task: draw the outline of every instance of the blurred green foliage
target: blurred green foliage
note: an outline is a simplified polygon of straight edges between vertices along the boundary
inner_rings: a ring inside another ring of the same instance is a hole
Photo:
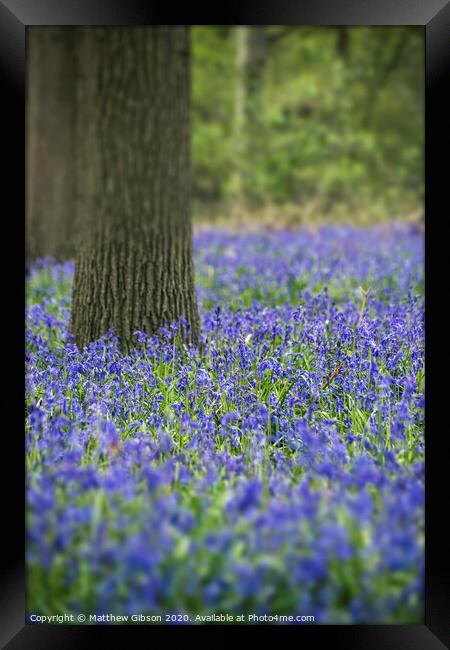
[[[366,221],[421,213],[424,189],[423,164],[424,116],[424,40],[422,27],[297,27],[275,26],[259,27],[201,26],[192,28],[192,52],[194,206],[196,215],[231,214],[230,208],[237,203],[248,214],[269,208],[276,214],[283,212],[301,220],[318,216]],[[245,121],[237,130],[238,97],[244,101]],[[239,28],[244,31],[245,49],[239,60],[237,32]],[[237,175],[241,178],[239,185],[232,181]]]

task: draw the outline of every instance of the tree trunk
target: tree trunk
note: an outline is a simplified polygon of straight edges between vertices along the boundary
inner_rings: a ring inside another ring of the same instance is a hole
[[[241,26],[235,28],[236,49],[236,77],[234,111],[234,139],[235,143],[234,152],[234,172],[232,186],[234,197],[234,211],[237,216],[241,216],[247,206],[249,196],[260,200],[261,194],[258,172],[263,138],[261,131],[263,122],[262,117],[264,109],[262,102],[262,94],[265,76],[267,52],[267,37],[265,27],[245,27]]]
[[[251,120],[255,119],[259,120],[261,115],[262,105],[262,93],[264,85],[267,59],[267,35],[265,27],[252,26],[248,28],[248,53],[247,76],[248,96],[247,105],[247,111]]]
[[[27,48],[27,164],[26,187],[27,206],[26,213],[26,244],[28,260],[50,255],[61,260],[73,255],[73,230],[75,218],[75,164],[76,60],[74,42],[75,31],[71,28],[51,27],[29,27],[28,31]]]
[[[248,28],[240,26],[235,28],[234,34],[236,47],[235,52],[236,78],[234,98],[234,170],[232,179],[233,211],[236,217],[241,218],[245,207],[245,202],[244,181],[246,169],[245,161],[246,145],[246,73],[248,54]]]
[[[246,128],[248,167],[247,180],[247,195],[253,204],[262,204],[264,197],[264,190],[261,184],[261,175],[260,170],[265,148],[264,127],[264,121],[265,107],[263,103],[263,94],[267,63],[267,34],[265,26],[249,26],[248,31],[247,89],[246,94]]]
[[[344,62],[348,62],[349,56],[349,30],[347,26],[336,26],[336,51],[338,55]]]
[[[199,328],[192,256],[190,201],[190,117],[189,36],[187,27],[89,27],[82,30],[81,47],[81,73],[79,85],[79,121],[80,165],[83,169],[83,180],[79,187],[79,212],[83,216],[77,253],[72,305],[71,331],[79,348],[99,338],[112,328],[121,339],[124,350],[129,349],[136,331],[154,334],[164,325],[184,317],[189,326],[189,336],[192,341],[198,340]]]

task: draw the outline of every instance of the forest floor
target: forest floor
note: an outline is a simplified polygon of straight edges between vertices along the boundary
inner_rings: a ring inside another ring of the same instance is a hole
[[[176,326],[167,328],[163,339],[139,335],[140,345],[125,357],[111,334],[79,353],[68,334],[73,264],[36,263],[28,282],[26,407],[28,614],[91,613],[161,616],[178,616],[178,622],[196,623],[198,614],[313,616],[315,623],[423,623],[424,553],[424,290],[423,232],[415,223],[393,223],[362,229],[329,225],[314,229],[235,232],[222,228],[196,228],[194,244],[198,297],[202,321],[203,352],[185,347],[179,339]]]
[[[352,206],[347,203],[328,205],[318,199],[295,204],[278,205],[267,203],[261,208],[240,208],[233,203],[203,204],[194,201],[194,224],[200,228],[223,227],[236,231],[243,230],[250,230],[257,231],[261,229],[274,230],[297,230],[301,228],[317,229],[324,225],[348,225],[356,227],[371,227],[380,224],[390,225],[394,222],[417,224],[423,231],[424,227],[424,205],[416,201],[405,202],[400,208],[392,209],[384,203],[373,202],[369,208],[366,202]]]

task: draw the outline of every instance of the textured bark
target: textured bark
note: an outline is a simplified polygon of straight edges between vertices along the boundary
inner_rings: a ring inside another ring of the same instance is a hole
[[[77,210],[80,216],[80,239],[78,244],[72,303],[71,330],[79,348],[97,339],[113,328],[127,350],[132,343],[134,331],[143,331],[151,335],[166,324],[184,317],[189,324],[191,340],[198,340],[199,326],[194,279],[190,209],[190,117],[189,40],[187,27],[90,27],[81,29],[78,132],[80,177]]]
[[[53,27],[29,27],[27,38],[27,164],[26,187],[27,204],[26,209],[26,247],[28,260],[49,255],[64,260],[73,254],[73,232],[75,216],[75,166],[76,60],[74,44],[75,31],[69,28]]]

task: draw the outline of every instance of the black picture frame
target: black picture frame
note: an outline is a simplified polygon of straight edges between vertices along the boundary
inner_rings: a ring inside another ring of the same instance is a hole
[[[3,559],[0,585],[0,642],[9,650],[86,648],[103,643],[129,641],[134,644],[144,634],[147,642],[163,635],[186,643],[194,633],[213,635],[215,642],[229,643],[230,636],[243,635],[244,626],[154,626],[35,626],[25,623],[24,451],[22,432],[24,409],[24,377],[20,359],[24,357],[24,228],[25,122],[24,118],[26,61],[25,30],[28,25],[101,25],[172,24],[174,16],[179,23],[190,24],[422,25],[425,31],[426,45],[425,123],[426,127],[425,175],[426,183],[425,213],[426,339],[426,561],[425,625],[400,625],[263,627],[265,637],[275,632],[277,640],[289,630],[305,648],[316,642],[327,642],[337,647],[385,650],[437,650],[450,646],[449,552],[445,529],[448,474],[445,446],[447,436],[445,412],[446,373],[438,374],[439,367],[445,369],[446,332],[450,331],[447,306],[447,239],[444,232],[449,148],[448,128],[450,75],[450,5],[442,0],[290,0],[223,3],[213,8],[197,8],[190,3],[173,10],[168,4],[129,0],[0,0],[0,80],[3,116],[2,123],[2,158],[5,162],[1,195],[8,210],[2,209],[5,241],[4,249],[19,251],[10,256],[2,255],[4,286],[3,343],[11,357],[4,368],[8,381],[3,405],[10,419],[10,426],[4,429],[2,441],[2,475],[7,477],[3,494]],[[251,627],[252,636],[262,629]]]

